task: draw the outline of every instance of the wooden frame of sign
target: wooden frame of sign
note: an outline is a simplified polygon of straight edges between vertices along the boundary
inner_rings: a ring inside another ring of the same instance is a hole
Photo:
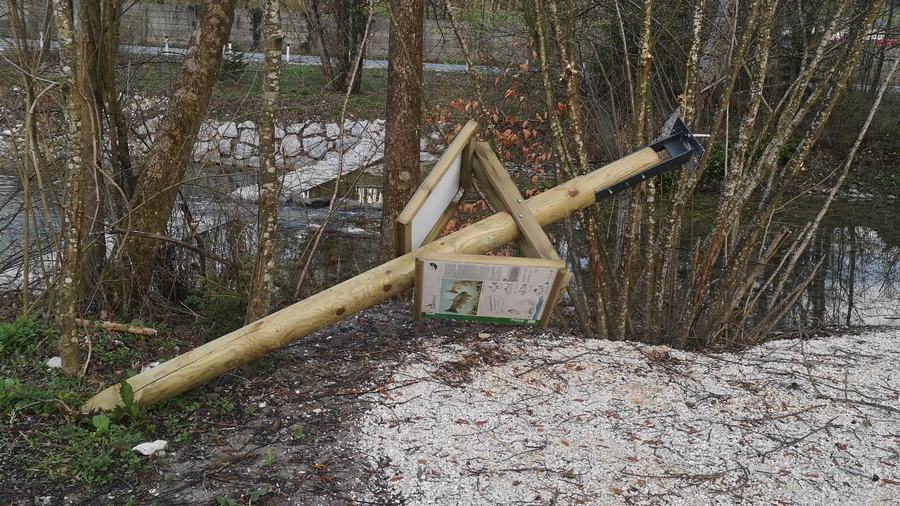
[[[568,271],[564,262],[560,260],[537,258],[455,254],[432,254],[417,258],[415,269],[415,315],[417,322],[423,318],[455,320],[486,323],[538,325],[542,328],[546,327],[553,309],[568,279]]]
[[[433,240],[439,236],[455,212],[463,190],[470,184],[472,170],[473,140],[478,124],[471,120],[464,125],[412,197],[406,206],[396,219],[395,229],[397,257]]]
[[[486,142],[473,142],[475,149],[475,159],[473,163],[473,172],[481,184],[483,192],[496,208],[505,210],[509,212],[523,236],[519,243],[521,249],[527,256],[552,260],[562,261],[540,224],[529,209],[515,184],[496,155]],[[572,279],[572,273],[567,271],[563,286],[568,286]],[[558,300],[553,300],[554,307]]]
[[[519,242],[521,249],[527,256],[562,261],[540,224],[529,210],[517,187],[487,142],[473,142],[474,147],[473,171],[485,196],[497,210],[504,210],[510,214],[521,232],[523,238]]]

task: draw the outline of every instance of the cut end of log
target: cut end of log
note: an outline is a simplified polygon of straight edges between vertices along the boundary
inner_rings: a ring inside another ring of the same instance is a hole
[[[110,411],[123,404],[119,389],[119,384],[114,384],[92,397],[80,407],[80,412],[86,415],[103,411]]]

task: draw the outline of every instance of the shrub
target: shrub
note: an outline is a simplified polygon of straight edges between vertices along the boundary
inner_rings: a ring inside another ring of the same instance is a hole
[[[144,439],[143,431],[133,426],[111,423],[98,426],[93,421],[83,422],[62,426],[51,438],[65,443],[55,451],[45,454],[42,463],[50,473],[62,476],[74,476],[86,485],[94,487],[108,483],[122,476],[127,471],[134,471],[140,468],[143,463],[138,455],[130,449]]]
[[[210,278],[204,278],[198,284],[197,288],[189,293],[184,300],[184,305],[197,314],[197,322],[206,332],[206,337],[211,338],[217,337],[243,326],[244,317],[246,310],[246,301],[243,295],[233,288],[226,285],[218,284]]]
[[[22,317],[13,322],[0,325],[0,356],[9,356],[32,351],[39,341],[45,334],[45,330],[41,324],[30,319]]]
[[[81,399],[77,386],[77,381],[54,373],[45,384],[40,385],[21,381],[17,378],[7,377],[0,378],[0,412],[7,420],[19,413],[27,415],[50,415],[58,412],[62,406],[60,402],[68,406],[78,405]]]
[[[218,77],[221,80],[233,82],[239,80],[242,75],[245,71],[248,64],[246,56],[243,52],[237,50],[232,47],[226,50],[223,57]]]

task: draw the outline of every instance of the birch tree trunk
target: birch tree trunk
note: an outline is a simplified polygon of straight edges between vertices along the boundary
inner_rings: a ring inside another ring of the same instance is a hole
[[[72,377],[79,373],[82,363],[75,330],[75,321],[79,300],[82,235],[80,225],[84,215],[84,209],[80,197],[85,181],[85,169],[82,151],[83,102],[79,94],[79,61],[72,18],[71,4],[66,0],[54,0],[53,4],[58,34],[62,75],[65,80],[65,103],[66,109],[68,162],[64,193],[64,206],[60,226],[64,238],[61,274],[58,281],[57,316],[60,331],[59,346],[63,374]]]
[[[728,229],[740,234],[733,252],[723,259],[724,263],[717,276],[694,280],[692,284],[692,300],[698,300],[701,304],[692,305],[682,325],[682,333],[694,328],[704,345],[714,344],[716,338],[729,330],[734,306],[751,294],[752,283],[760,274],[751,274],[748,264],[755,250],[759,248],[768,222],[781,204],[786,189],[793,185],[811,151],[822,134],[825,124],[847,85],[857,64],[867,34],[882,3],[877,1],[862,5],[857,4],[859,12],[850,14],[854,20],[848,31],[850,44],[845,44],[842,57],[827,66],[823,81],[808,95],[803,87],[794,91],[806,101],[797,101],[797,113],[780,117],[778,127],[752,171],[747,174],[736,197],[737,203],[731,205],[734,214],[746,203],[752,192],[760,183],[764,172],[768,172],[770,179],[752,216],[750,224],[739,231],[733,228],[733,220],[725,220],[729,225]],[[802,282],[787,294],[781,291],[786,286],[781,282],[766,295],[770,300],[762,325],[778,321],[802,293]],[[802,137],[790,160],[784,166],[775,162],[786,141],[803,124]],[[747,330],[741,325],[734,329],[752,342],[760,337],[761,328]],[[758,300],[761,293],[770,288],[776,271],[751,300]],[[816,116],[807,124],[803,123],[804,117],[814,110]],[[695,255],[695,268],[700,265],[699,255]],[[831,34],[823,29],[821,37],[826,38]],[[802,244],[803,233],[794,244]],[[678,340],[683,343],[687,336],[682,334]]]
[[[280,188],[279,180],[276,173],[275,152],[275,123],[278,101],[283,35],[281,29],[279,0],[266,0],[264,16],[266,72],[263,88],[263,97],[264,106],[259,119],[260,153],[261,166],[257,177],[259,189],[258,216],[258,247],[245,320],[249,323],[267,315],[273,289],[274,261]]]
[[[725,159],[728,165],[711,232],[699,233],[689,254],[681,255],[682,236],[695,231],[687,228],[690,200],[707,165],[705,157],[697,168],[683,170],[674,177],[668,217],[658,221],[657,203],[669,196],[647,185],[628,194],[617,231],[618,270],[609,269],[597,278],[602,262],[590,263],[593,280],[580,277],[583,291],[610,295],[610,302],[597,301],[593,328],[610,338],[634,338],[655,342],[667,340],[677,346],[746,343],[763,338],[800,298],[811,277],[804,273],[804,280],[791,275],[814,235],[816,224],[807,225],[795,240],[788,242],[789,230],[769,231],[768,222],[787,200],[785,192],[802,182],[801,171],[858,60],[859,50],[882,2],[835,1],[806,13],[812,23],[800,67],[776,82],[770,74],[796,55],[785,55],[778,37],[790,23],[781,10],[795,7],[778,0],[693,0],[689,47],[679,35],[685,30],[667,32],[657,13],[664,5],[648,0],[628,5],[643,8],[638,34],[629,37],[618,8],[622,41],[637,40],[640,55],[633,88],[609,91],[614,103],[631,103],[631,148],[643,145],[656,135],[652,114],[662,112],[652,98],[671,91],[664,69],[668,69],[672,38],[686,50],[686,78],[679,104],[686,123],[709,136],[706,147],[726,145]],[[562,29],[556,0],[532,0],[526,19],[533,19],[534,51],[540,58],[548,125],[559,174],[564,177],[584,160],[579,133],[577,80],[569,69],[577,69],[571,48],[577,37],[573,29]],[[544,17],[547,11],[556,39],[560,73],[559,82],[551,78]],[[711,88],[718,89],[710,127],[705,127],[703,98]],[[553,109],[564,86],[571,116],[557,115]],[[587,253],[588,260],[604,258],[605,248]],[[719,13],[704,22],[707,4]],[[787,162],[778,159],[789,149],[792,155]],[[584,227],[586,243],[595,234]],[[833,36],[840,31],[844,36],[840,42]],[[632,74],[626,67],[622,80]]]
[[[644,184],[627,192],[628,205],[627,213],[623,222],[624,235],[621,256],[621,281],[618,296],[616,324],[614,328],[615,333],[612,337],[616,339],[625,339],[630,317],[630,301],[631,291],[636,282],[639,270],[637,259],[641,233],[642,213],[647,192],[653,190],[652,186]],[[643,9],[638,72],[636,87],[636,94],[633,114],[634,148],[645,143],[649,126],[652,63],[653,33],[652,29],[653,11],[653,0],[644,0]]]
[[[178,189],[191,158],[191,154],[201,122],[205,117],[213,85],[216,80],[222,57],[222,50],[230,34],[235,5],[234,0],[204,0],[200,17],[182,66],[179,78],[163,119],[157,139],[151,150],[146,165],[138,176],[127,223],[129,228],[148,234],[164,235]],[[124,235],[119,243],[114,267],[113,307],[126,315],[134,312],[149,287],[156,264],[155,260],[158,241],[146,236]]]
[[[585,123],[579,84],[579,69],[574,41],[575,35],[573,23],[577,13],[574,0],[567,1],[568,26],[564,28],[556,0],[546,2],[560,60],[561,79],[564,84],[570,120],[571,135],[565,136],[572,139],[578,164],[567,169],[568,178],[590,171],[590,160],[586,144]],[[596,286],[592,302],[594,307],[589,310],[587,301],[575,296],[575,307],[580,322],[589,318],[591,314],[596,315],[596,331],[587,329],[585,323],[579,323],[587,336],[608,335],[607,315],[612,283],[608,258],[599,243],[599,228],[592,210],[585,210],[578,213],[577,217],[586,236],[586,245],[590,275]],[[549,67],[544,63],[547,56],[544,13],[540,1],[533,5],[539,52],[542,62],[542,75],[546,88],[549,84]],[[561,145],[565,143],[560,122],[553,111],[554,105],[552,99],[545,94],[545,103],[549,114],[553,114],[555,143]],[[573,235],[567,230],[567,244],[576,254],[575,258],[582,258]],[[576,268],[575,274],[578,278],[580,273]],[[574,161],[570,160],[566,163],[574,165]],[[575,259],[574,264],[581,264]]]
[[[596,309],[602,307],[608,291],[606,281],[610,277],[596,276],[603,269],[596,264],[601,256],[595,236],[590,233],[586,234],[586,242],[588,254],[590,281],[586,278],[578,260],[583,256],[574,235],[571,224],[566,221],[564,229],[568,248],[567,255],[573,266],[573,274],[581,290],[570,290],[581,330],[586,337],[595,335],[593,318],[594,314],[600,323],[596,324],[601,330],[605,330],[605,311]],[[530,24],[529,29],[534,34],[536,55],[539,60],[544,94],[545,112],[549,120],[554,152],[557,159],[557,183],[572,178],[578,167],[569,152],[564,131],[559,117],[550,72],[550,62],[547,30],[543,3],[539,0],[534,0],[526,4],[526,18]],[[595,308],[589,307],[588,296],[594,293]],[[579,213],[583,221],[585,217],[590,218],[590,212]]]
[[[424,13],[422,0],[393,0],[389,2],[390,16],[390,26],[388,68],[388,87],[386,109],[384,173],[380,255],[385,260],[393,258],[396,253],[394,226],[396,218],[415,191],[420,182],[419,161],[423,35],[423,19]]]

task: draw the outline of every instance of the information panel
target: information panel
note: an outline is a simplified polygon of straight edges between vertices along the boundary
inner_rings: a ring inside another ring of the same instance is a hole
[[[416,299],[417,317],[496,323],[534,325],[546,322],[559,294],[566,267],[562,261],[527,258],[448,254],[427,256],[417,259],[416,270]]]

